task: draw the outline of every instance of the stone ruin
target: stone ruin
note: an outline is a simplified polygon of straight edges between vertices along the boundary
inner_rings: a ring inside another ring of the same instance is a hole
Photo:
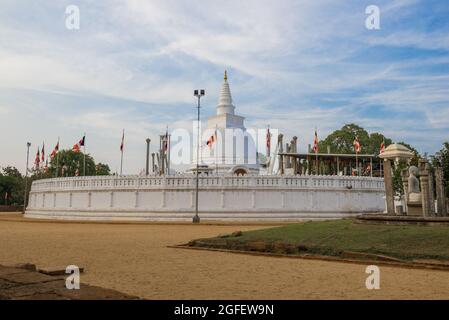
[[[442,169],[438,167],[432,170],[427,160],[421,158],[419,161],[418,167],[412,166],[402,171],[402,179],[404,190],[404,198],[406,206],[405,211],[408,216],[439,217],[444,217],[448,216],[447,201],[445,194],[445,189]],[[435,198],[437,202],[437,204],[435,208]]]
[[[444,190],[445,190],[443,175],[443,171],[439,166],[432,170],[431,169],[428,161],[420,158],[418,167],[412,166],[402,172],[402,180],[404,187],[404,195],[406,206],[405,211],[407,215],[412,216],[435,217],[448,217],[447,200]],[[437,202],[436,209],[435,206],[435,197]]]
[[[445,188],[442,168],[437,167],[432,170],[427,159],[419,159],[418,167],[414,166],[410,166],[401,172],[404,192],[403,200],[405,207],[401,207],[395,210],[394,199],[392,163],[397,163],[401,160],[405,160],[409,163],[411,158],[413,157],[413,153],[407,148],[400,144],[394,143],[388,147],[380,156],[384,161],[384,176],[387,207],[387,214],[392,215],[402,215],[426,217],[449,217],[449,212],[447,205],[447,200],[445,194]],[[437,203],[435,208],[435,198]]]

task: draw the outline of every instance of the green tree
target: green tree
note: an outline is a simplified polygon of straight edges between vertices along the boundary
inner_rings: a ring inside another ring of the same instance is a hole
[[[96,165],[96,175],[102,176],[105,175],[110,175],[110,168],[107,164],[99,163],[97,164]]]
[[[410,162],[410,165],[417,166],[418,166],[418,163],[421,156],[419,152],[412,146],[409,144],[402,141],[397,143],[403,145],[406,147],[411,150],[414,154],[414,155]]]
[[[5,205],[19,205],[23,203],[24,187],[24,179],[20,172],[14,167],[9,166],[4,168],[0,174],[0,204]]]
[[[3,174],[6,176],[20,178],[22,178],[22,174],[20,172],[16,167],[8,166],[4,168],[3,169]]]
[[[384,136],[383,134],[375,132],[370,134],[368,144],[366,149],[367,149],[366,153],[371,154],[376,154],[376,155],[380,153],[380,149],[382,142],[384,142],[386,147],[394,142],[390,139]]]
[[[58,177],[62,176],[67,177],[75,176],[77,171],[80,176],[84,174],[83,170],[84,158],[84,153],[80,152],[75,152],[71,150],[60,150],[57,156],[50,161],[48,173],[46,174],[41,174],[42,178],[52,177],[56,177],[56,170],[58,170]],[[96,173],[96,169],[94,159],[88,154],[85,155],[86,169],[85,176],[94,176]]]
[[[437,166],[442,168],[444,177],[445,183],[446,196],[449,197],[449,142],[444,142],[443,147],[443,148],[432,157],[431,156],[433,166]]]
[[[374,133],[370,134],[363,128],[355,124],[346,124],[340,129],[333,132],[323,140],[319,142],[319,149],[322,152],[326,152],[329,145],[331,153],[350,154],[355,154],[354,145],[354,141],[357,136],[359,140],[362,148],[362,154],[378,154],[382,143],[384,140],[386,146],[392,143],[392,140],[379,133]]]
[[[354,154],[355,152],[353,142],[354,144],[355,137],[358,137],[361,144],[363,154],[372,154],[379,155],[381,145],[383,141],[386,147],[393,143],[392,140],[377,132],[369,134],[364,128],[352,123],[344,125],[341,129],[334,131],[323,140],[319,142],[319,150],[322,152],[326,152],[329,145],[331,153],[350,154]],[[406,162],[402,161],[398,164],[394,166],[393,177],[393,185],[394,189],[397,194],[403,194],[403,187],[401,175],[401,171],[408,166]],[[411,160],[411,165],[417,165],[420,156],[417,150],[405,142],[399,142],[414,152],[415,156]]]
[[[35,180],[55,177],[57,168],[58,166],[58,176],[61,176],[62,169],[64,166],[64,176],[75,176],[76,169],[79,171],[79,175],[83,175],[83,168],[84,154],[80,152],[78,153],[71,150],[61,150],[58,155],[58,160],[56,157],[50,161],[46,172],[42,169],[32,171],[32,175],[27,177],[28,185],[27,196],[30,190],[32,182]],[[25,178],[16,167],[7,166],[0,171],[0,205],[8,204],[11,205],[22,205],[24,201],[25,185]],[[110,175],[110,169],[108,165],[101,163],[95,164],[94,160],[90,155],[86,154],[86,175]],[[7,199],[4,195],[8,195]]]

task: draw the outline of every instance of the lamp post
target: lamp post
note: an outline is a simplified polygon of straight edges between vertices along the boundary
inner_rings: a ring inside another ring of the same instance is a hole
[[[27,199],[28,179],[28,175],[29,157],[29,151],[31,144],[30,142],[27,142],[27,157],[26,164],[25,181],[24,199],[23,213],[25,214],[27,203]]]
[[[203,89],[199,90],[194,90],[194,96],[197,97],[197,147],[196,168],[196,193],[195,210],[195,214],[192,220],[193,223],[198,223],[200,222],[200,218],[198,214],[199,186],[199,152],[200,130],[200,101],[201,97],[205,95],[205,91],[206,90]]]

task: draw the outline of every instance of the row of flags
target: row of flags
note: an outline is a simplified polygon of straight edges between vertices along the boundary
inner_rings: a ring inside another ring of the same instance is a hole
[[[362,149],[362,147],[360,142],[358,136],[356,136],[353,142],[354,149],[356,153],[357,154],[361,153]],[[317,154],[319,150],[318,145],[319,142],[318,137],[317,130],[315,130],[313,147],[312,149],[315,154]],[[268,156],[270,154],[271,140],[271,136],[269,128],[267,128],[266,143],[267,148],[267,152]],[[380,146],[380,152],[378,153],[382,154],[385,150],[385,141],[383,140]]]
[[[45,172],[49,171],[48,170],[48,159],[45,158],[45,144],[43,143],[41,151],[38,146],[37,151],[34,163],[35,165],[35,169],[38,170],[40,169],[40,164],[45,162],[44,169]]]
[[[266,141],[267,154],[269,155],[271,151],[271,135],[270,130],[271,129],[267,128]],[[361,143],[360,142],[358,136],[356,136],[353,142],[354,149],[356,153],[357,154],[361,153],[362,149]],[[205,144],[211,148],[212,148],[213,144],[217,141],[217,129],[215,129],[215,131],[213,135],[209,137],[209,138]],[[317,154],[319,150],[318,145],[319,140],[318,139],[317,130],[315,130],[314,137],[313,152]],[[385,150],[385,141],[382,141],[381,145],[380,146],[380,154],[384,152]]]
[[[40,165],[45,163],[43,170],[48,173],[48,159],[45,158],[45,145],[43,142],[42,149],[38,147],[34,163],[36,170],[40,170]],[[77,152],[81,152],[81,147],[85,147],[86,141],[86,135],[84,134],[82,138],[78,142],[73,145],[72,151]],[[271,152],[271,139],[272,135],[268,126],[266,137],[266,146],[268,156]],[[214,134],[209,137],[206,144],[211,149],[213,145],[217,140],[217,129],[216,127]],[[359,140],[358,136],[356,136],[353,143],[354,149],[357,155],[361,152],[362,148],[361,144]],[[317,130],[315,130],[314,137],[313,151],[316,155],[319,151],[318,144],[318,137]],[[59,147],[60,143],[58,138],[57,144],[55,146],[50,155],[51,160],[56,157],[59,151]],[[163,150],[167,152],[168,146],[168,128],[165,135],[165,139],[163,139]],[[124,129],[123,129],[121,141],[120,146],[120,150],[123,158],[124,145],[125,135]],[[385,141],[382,141],[380,148],[380,155],[385,151]]]
[[[206,144],[209,148],[212,148],[214,144],[217,140],[217,127],[212,135],[207,139]],[[272,136],[269,128],[267,128],[266,141],[267,154],[270,154],[271,150],[271,138]],[[362,146],[357,135],[353,143],[355,152],[358,154],[362,151]],[[318,139],[317,130],[315,130],[314,139],[313,149],[314,153],[318,153],[318,144],[319,140]],[[165,139],[163,141],[163,150],[167,152],[168,130],[165,135]],[[385,143],[383,140],[380,147],[380,153],[383,153],[385,150]],[[124,133],[123,131],[122,143],[119,150],[123,151],[123,145]]]
[[[38,147],[37,150],[34,163],[36,172],[43,168],[44,172],[48,172],[48,156],[46,159],[45,147],[45,143],[43,143],[42,148]],[[76,143],[72,146],[72,151],[77,152],[81,152],[81,148],[86,146],[86,134],[84,134],[82,138]],[[50,154],[50,158],[53,159],[58,155],[60,144],[59,138],[54,148]],[[125,140],[125,133],[123,129],[122,136],[120,146],[120,150],[123,155]],[[79,171],[77,168],[78,173],[75,175],[79,175]],[[168,137],[168,132],[166,134]]]

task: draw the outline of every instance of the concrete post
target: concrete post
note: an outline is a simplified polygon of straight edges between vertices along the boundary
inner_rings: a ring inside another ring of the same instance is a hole
[[[438,216],[446,216],[448,215],[446,202],[445,189],[444,182],[443,171],[440,167],[436,167],[435,170],[436,185],[437,205],[437,212]]]
[[[384,182],[385,186],[386,198],[387,214],[389,215],[393,215],[395,214],[394,201],[394,194],[393,185],[392,172],[391,161],[387,159],[384,159]]]
[[[426,217],[430,216],[430,209],[429,188],[429,175],[428,164],[426,160],[423,159],[419,161],[419,165],[420,173],[419,171],[422,200],[422,204],[423,216]]]

